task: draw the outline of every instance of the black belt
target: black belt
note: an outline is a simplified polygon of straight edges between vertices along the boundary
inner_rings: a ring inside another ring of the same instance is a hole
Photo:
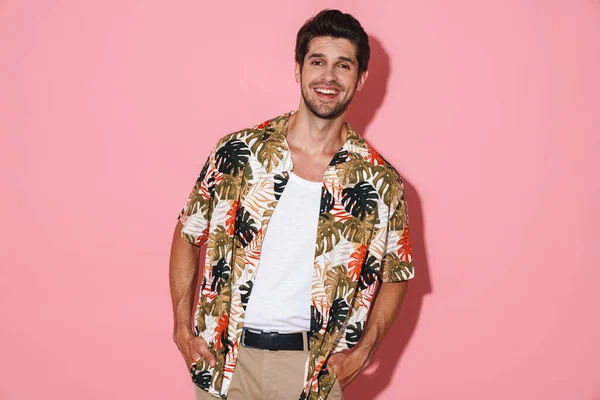
[[[247,328],[243,328],[242,337],[242,346],[274,351],[281,350],[304,350],[304,340],[302,332],[290,333],[266,332],[258,331],[254,331]]]

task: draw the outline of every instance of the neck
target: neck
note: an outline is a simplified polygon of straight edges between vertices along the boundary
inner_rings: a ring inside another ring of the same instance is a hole
[[[328,154],[337,152],[346,140],[347,130],[344,122],[345,112],[333,119],[327,119],[319,118],[309,111],[302,100],[298,111],[293,114],[289,117],[287,139],[288,143],[293,147],[301,149],[307,153],[312,154]]]

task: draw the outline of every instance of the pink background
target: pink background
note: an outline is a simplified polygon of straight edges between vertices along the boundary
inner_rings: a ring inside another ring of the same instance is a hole
[[[526,400],[600,399],[599,237],[600,163],[600,1],[539,0],[469,1],[264,1],[260,2],[148,1],[32,1],[0,0],[0,162],[2,166],[0,281],[0,399],[193,399],[193,390],[184,363],[171,340],[172,320],[167,276],[170,241],[176,218],[212,144],[221,136],[298,107],[299,90],[293,79],[294,35],[305,20],[324,7],[340,8],[355,15],[372,37],[373,54],[370,79],[348,119],[402,173],[406,182],[417,272],[400,315],[374,365],[349,388],[347,400],[397,399]]]

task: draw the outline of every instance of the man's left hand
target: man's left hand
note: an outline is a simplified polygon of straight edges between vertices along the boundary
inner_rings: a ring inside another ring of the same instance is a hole
[[[342,388],[343,389],[353,381],[360,372],[368,366],[371,358],[368,352],[357,348],[353,349],[348,349],[334,354],[330,356],[326,364],[335,371],[337,380]]]

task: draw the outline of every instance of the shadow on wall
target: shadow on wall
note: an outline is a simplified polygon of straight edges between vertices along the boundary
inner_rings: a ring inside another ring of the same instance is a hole
[[[381,344],[368,369],[370,373],[364,372],[360,375],[345,389],[344,398],[348,400],[374,400],[390,383],[395,370],[400,364],[402,354],[414,332],[422,306],[424,296],[432,292],[431,284],[424,240],[423,221],[423,214],[417,189],[403,176],[409,218],[411,237],[411,245],[415,268],[415,278],[411,280],[400,313]],[[369,76],[363,91],[357,94],[349,109],[350,123],[358,132],[367,138],[369,125],[384,102],[390,70],[390,61],[388,55],[377,38],[370,36],[371,58],[369,65]]]
[[[378,110],[383,103],[386,95],[388,79],[390,74],[390,63],[389,56],[383,48],[380,41],[373,36],[369,36],[369,42],[371,51],[371,55],[368,68],[369,74],[366,84],[361,92],[357,92],[348,109],[348,119],[353,128],[365,138],[368,133],[367,126],[373,121]]]

